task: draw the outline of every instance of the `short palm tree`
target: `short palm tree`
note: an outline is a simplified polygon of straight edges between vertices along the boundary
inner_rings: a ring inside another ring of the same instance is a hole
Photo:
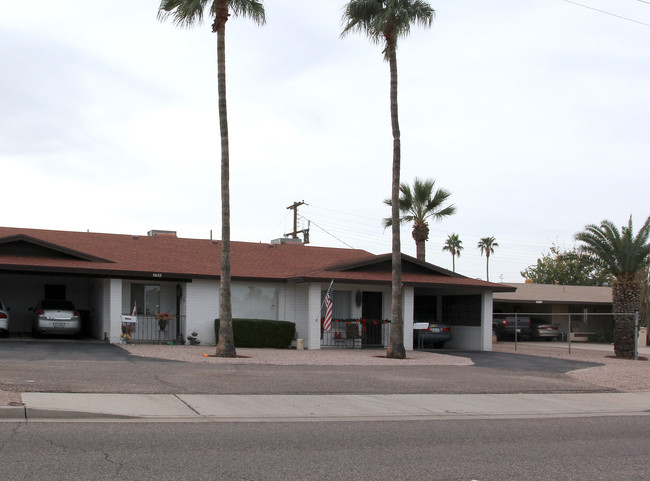
[[[398,84],[396,51],[398,39],[408,36],[412,24],[416,23],[426,27],[432,26],[434,11],[428,3],[422,0],[351,0],[345,5],[342,18],[344,26],[342,37],[355,30],[366,34],[372,42],[384,45],[384,59],[388,61],[390,72],[390,102],[393,143],[392,174],[392,187],[391,191],[392,207],[392,260],[391,329],[390,340],[386,356],[390,358],[405,358],[402,306],[401,257],[399,210],[400,165],[401,159],[401,146],[398,113],[397,88]]]
[[[413,223],[412,236],[416,244],[416,256],[418,260],[425,262],[426,253],[425,244],[429,237],[429,230],[428,219],[438,221],[455,213],[456,209],[454,205],[442,207],[452,194],[444,189],[435,189],[435,180],[431,179],[422,180],[415,178],[412,190],[408,184],[402,183],[400,187],[401,195],[399,199],[400,223]],[[391,227],[393,218],[385,218],[384,223],[385,227]],[[392,206],[392,198],[383,200],[387,205]]]
[[[650,262],[650,245],[648,241],[650,234],[650,216],[635,236],[631,215],[627,225],[619,230],[610,220],[603,220],[600,225],[587,225],[584,231],[575,235],[575,239],[582,243],[579,249],[600,263],[604,270],[614,278],[613,286],[613,309],[615,316],[614,346],[615,356],[625,358],[633,358],[636,333],[634,327],[634,318],[641,306],[641,296],[643,284],[642,278]]]
[[[463,249],[462,242],[457,234],[453,233],[454,234],[449,235],[442,249],[444,251],[448,251],[452,256],[452,269],[455,273],[455,258],[460,257],[460,253]]]
[[[220,288],[220,320],[219,339],[215,354],[220,357],[236,357],[232,324],[230,234],[229,146],[226,95],[225,31],[226,23],[230,15],[248,17],[259,24],[265,24],[265,11],[261,1],[253,0],[161,0],[157,17],[161,20],[169,18],[179,26],[190,27],[203,21],[204,14],[213,18],[212,32],[217,34],[218,103],[221,143],[221,203],[222,225]]]
[[[479,240],[477,246],[480,250],[482,256],[485,252],[486,260],[486,279],[489,283],[489,259],[490,255],[494,253],[494,248],[500,246],[496,241],[495,237],[484,237]]]

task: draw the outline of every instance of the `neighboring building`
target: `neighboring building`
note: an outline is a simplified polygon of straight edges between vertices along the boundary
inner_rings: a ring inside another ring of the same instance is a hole
[[[168,231],[151,231],[146,236],[57,231],[0,227],[0,297],[11,309],[11,333],[28,333],[31,328],[30,308],[43,298],[63,298],[74,302],[85,318],[85,335],[118,344],[126,326],[122,317],[136,311],[137,321],[131,335],[134,341],[148,342],[181,340],[195,330],[203,343],[215,343],[214,321],[219,315],[220,240],[183,239]],[[268,243],[231,242],[233,317],[292,321],[296,324],[298,338],[304,338],[306,348],[315,349],[329,345],[329,337],[321,331],[322,302],[330,282],[334,282],[334,315],[336,319],[366,319],[360,326],[365,346],[387,346],[389,324],[381,322],[391,317],[391,255],[373,255],[363,250],[316,247],[281,239]],[[492,293],[514,291],[513,287],[468,278],[408,256],[403,256],[405,348],[412,349],[412,328],[414,320],[437,320],[453,325],[454,338],[449,347],[491,351]],[[158,323],[162,313],[170,319],[161,330]]]
[[[520,313],[537,314],[555,324],[559,324],[565,332],[569,331],[569,317],[571,317],[571,331],[596,332],[608,329],[613,329],[612,308],[612,287],[551,285],[528,283],[507,284],[516,288],[516,292],[499,292],[494,294],[494,313]]]

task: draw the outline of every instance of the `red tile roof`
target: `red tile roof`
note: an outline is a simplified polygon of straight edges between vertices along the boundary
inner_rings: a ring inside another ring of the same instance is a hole
[[[0,227],[0,271],[62,272],[104,276],[113,275],[128,277],[149,277],[160,274],[162,278],[219,278],[220,272],[221,242],[204,239],[186,239],[173,236],[140,236]],[[390,256],[377,256],[364,250],[318,247],[292,243],[278,244],[231,242],[231,265],[233,279],[250,279],[274,281],[285,281],[294,279],[317,280],[335,279],[340,281],[389,284],[391,280],[390,270],[364,269],[364,267],[386,261]],[[417,272],[403,272],[404,285],[455,286],[486,288],[497,291],[511,291],[513,287],[466,278],[429,264],[423,264],[405,255],[405,261],[417,265]]]

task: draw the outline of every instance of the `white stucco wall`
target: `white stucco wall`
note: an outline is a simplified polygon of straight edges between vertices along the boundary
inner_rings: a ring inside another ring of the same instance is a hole
[[[468,326],[457,326],[456,325],[452,326],[453,339],[445,343],[445,348],[475,350],[481,350],[481,342],[482,332],[481,327],[475,326],[476,327]]]
[[[202,343],[207,344],[216,344],[216,339],[214,329],[214,320],[219,317],[219,281],[215,280],[196,280],[185,285],[182,301],[182,311],[184,304],[186,319],[186,333],[190,333],[194,331],[198,332],[198,336]]]

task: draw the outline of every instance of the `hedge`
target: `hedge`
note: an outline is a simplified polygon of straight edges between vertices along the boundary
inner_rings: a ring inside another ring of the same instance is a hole
[[[295,323],[286,321],[277,321],[253,319],[233,319],[233,326],[234,342],[236,347],[269,348],[286,349],[290,347],[295,335]],[[218,342],[219,335],[220,320],[215,318],[215,338]]]

